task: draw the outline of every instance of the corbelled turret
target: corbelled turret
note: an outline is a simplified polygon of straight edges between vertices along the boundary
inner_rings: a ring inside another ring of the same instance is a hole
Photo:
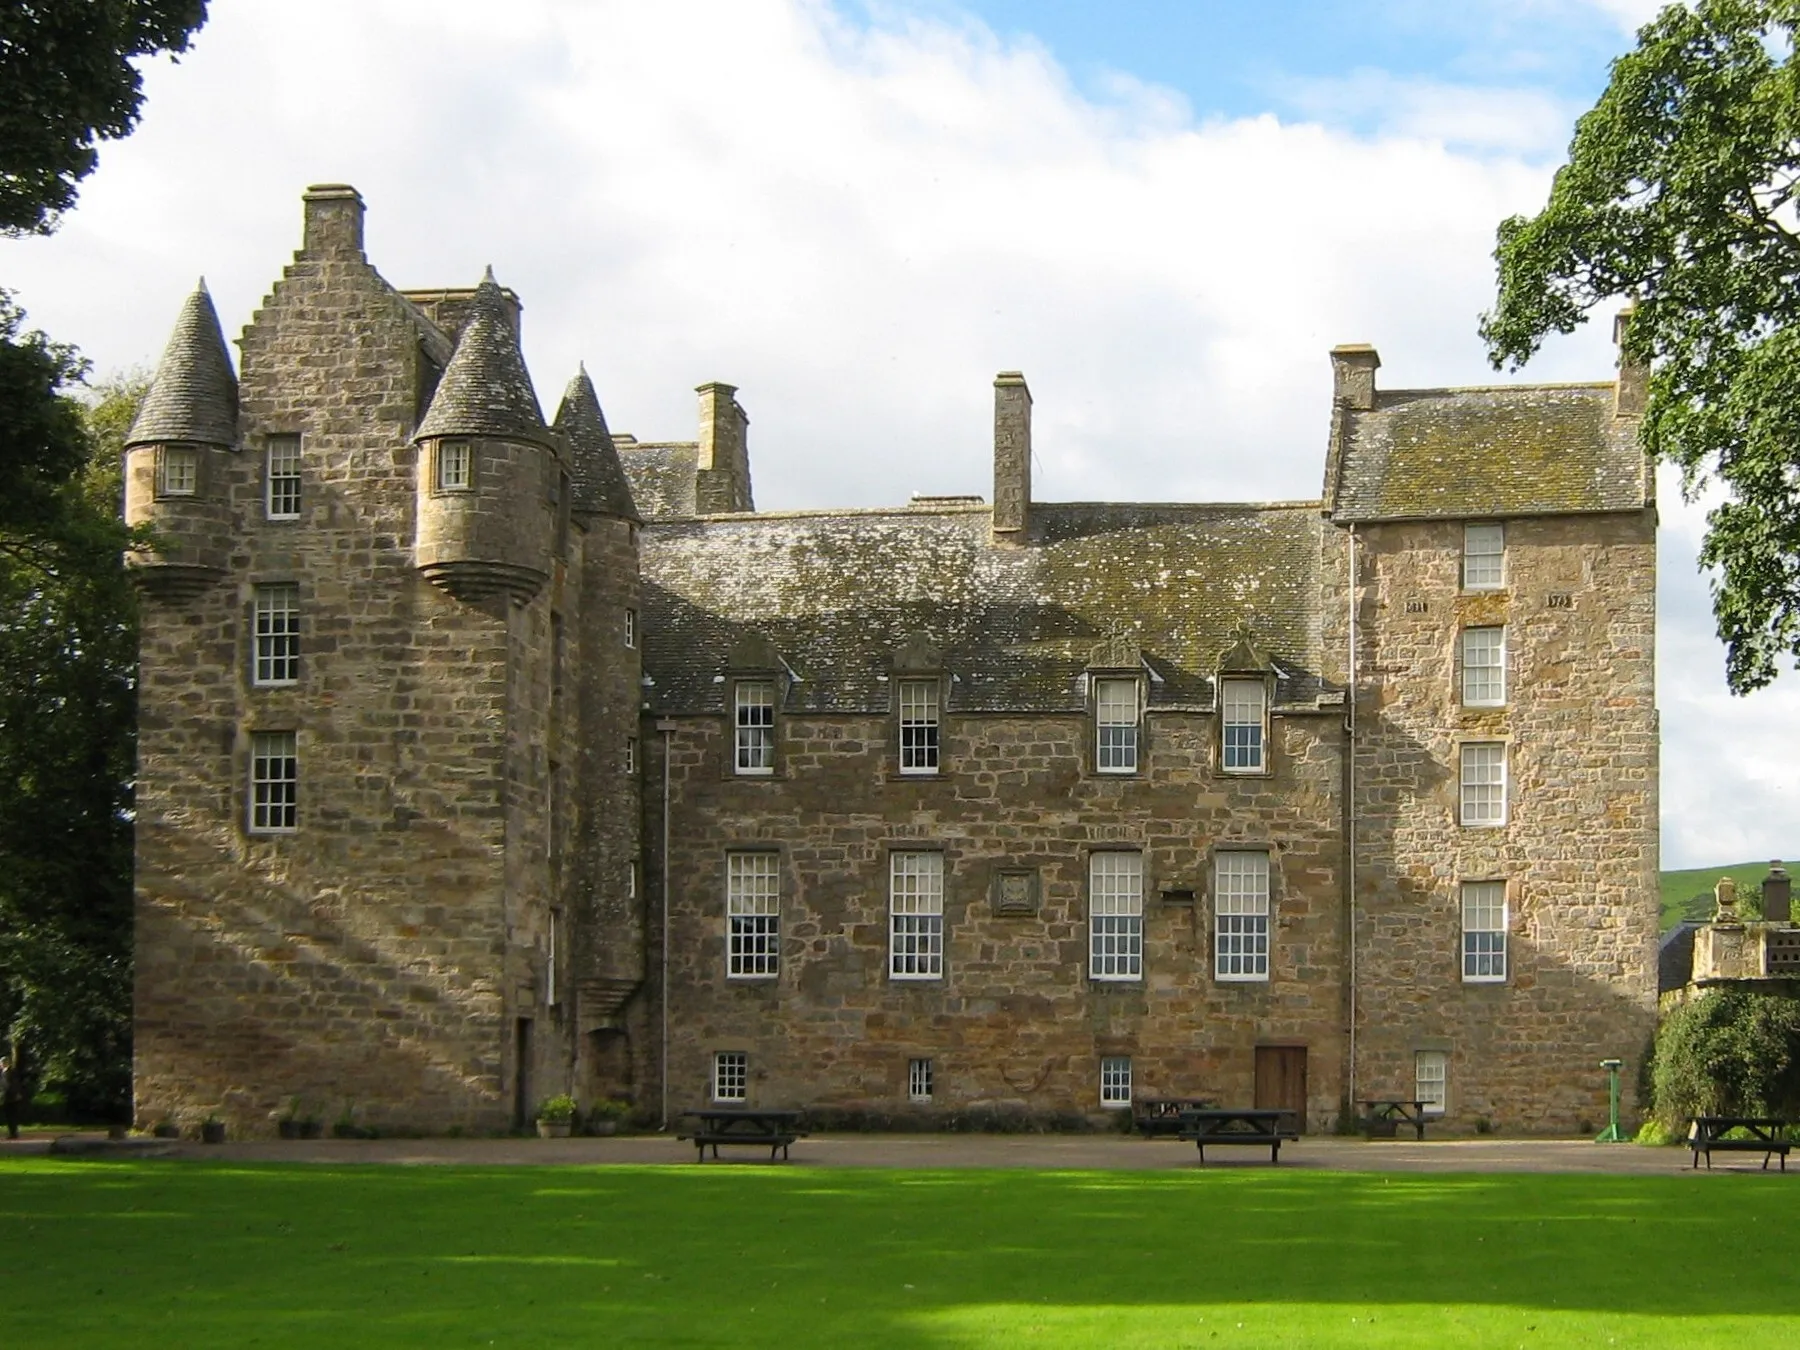
[[[640,520],[628,483],[591,380],[583,365],[567,387],[553,425],[570,448],[573,485],[573,510],[580,515],[605,514],[633,521]]]
[[[428,580],[462,601],[477,602],[501,592],[527,601],[546,580],[566,472],[556,436],[547,428],[521,352],[506,297],[488,270],[470,302],[467,320],[414,439],[421,447],[417,485],[416,565]]]
[[[125,514],[128,524],[154,526],[156,546],[131,552],[127,560],[147,590],[173,599],[195,594],[224,574],[230,544],[225,469],[238,437],[238,385],[214,307],[203,278],[184,305],[125,443]]]

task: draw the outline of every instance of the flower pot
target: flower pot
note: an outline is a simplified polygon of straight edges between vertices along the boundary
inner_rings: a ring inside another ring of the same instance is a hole
[[[589,1133],[595,1136],[611,1136],[617,1133],[619,1126],[619,1120],[610,1117],[591,1120],[588,1126]]]
[[[223,1122],[209,1121],[203,1123],[200,1128],[202,1142],[206,1144],[221,1144],[225,1141],[226,1133],[226,1127]]]
[[[297,1122],[298,1130],[298,1138],[305,1140],[315,1140],[321,1138],[323,1134],[323,1123],[317,1120],[307,1119]]]
[[[300,1122],[292,1119],[282,1119],[277,1122],[279,1139],[288,1140],[298,1139],[300,1135]]]
[[[536,1122],[539,1138],[568,1138],[571,1133],[571,1121],[550,1121],[541,1119]]]

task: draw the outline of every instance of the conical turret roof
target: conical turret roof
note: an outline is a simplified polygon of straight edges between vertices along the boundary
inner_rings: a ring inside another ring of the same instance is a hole
[[[210,295],[203,278],[184,303],[152,381],[126,439],[126,446],[149,443],[196,442],[230,447],[237,443],[238,384]]]
[[[628,483],[592,383],[583,365],[567,387],[555,419],[555,429],[563,434],[572,450],[573,508],[578,512],[609,514],[631,520],[640,520]]]
[[[509,317],[507,304],[490,268],[473,295],[462,332],[414,439],[454,436],[492,437],[548,444],[550,438]]]

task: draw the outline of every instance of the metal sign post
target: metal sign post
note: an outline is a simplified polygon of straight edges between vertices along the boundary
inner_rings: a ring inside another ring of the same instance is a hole
[[[1602,1061],[1600,1067],[1608,1071],[1610,1079],[1610,1122],[1607,1128],[1596,1137],[1595,1143],[1618,1143],[1629,1142],[1628,1137],[1621,1131],[1619,1110],[1620,1096],[1620,1076],[1622,1061],[1616,1058],[1610,1058]]]

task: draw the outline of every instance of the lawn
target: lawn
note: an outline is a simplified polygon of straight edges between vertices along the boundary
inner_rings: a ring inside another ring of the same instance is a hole
[[[346,1347],[618,1345],[936,1347],[993,1346],[1553,1346],[1681,1347],[1800,1344],[1800,1310],[1785,1262],[1800,1238],[1800,1176],[1374,1175],[1244,1167],[1174,1173],[827,1170],[756,1165],[559,1169],[57,1162],[0,1160],[0,1299],[6,1343],[19,1346]]]

